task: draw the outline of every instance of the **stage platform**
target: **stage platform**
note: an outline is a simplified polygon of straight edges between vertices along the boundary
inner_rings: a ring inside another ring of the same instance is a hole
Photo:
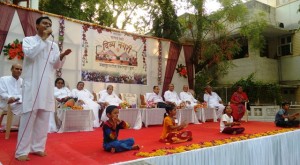
[[[297,129],[292,131],[278,133],[279,128],[274,126],[274,122],[257,122],[251,121],[247,123],[243,122],[242,125],[246,130],[242,136],[249,137],[254,134],[258,133],[263,137],[251,137],[252,139],[237,141],[210,147],[207,146],[212,142],[221,141],[225,139],[239,139],[240,135],[227,135],[219,133],[219,123],[212,122],[208,122],[201,124],[190,124],[187,129],[192,131],[193,135],[193,141],[186,143],[171,145],[158,142],[162,130],[162,126],[151,126],[137,130],[131,129],[125,130],[121,130],[119,139],[133,137],[138,145],[142,146],[140,152],[150,152],[154,150],[165,148],[172,148],[194,144],[201,145],[205,144],[207,147],[164,156],[148,157],[148,158],[136,156],[137,151],[130,151],[119,153],[111,153],[103,151],[102,146],[102,129],[98,128],[91,132],[83,132],[53,133],[49,134],[47,144],[46,151],[48,155],[45,157],[40,157],[33,155],[29,155],[31,160],[26,162],[19,162],[14,159],[14,155],[17,138],[17,132],[12,132],[10,139],[4,140],[4,133],[0,133],[0,162],[4,165],[30,164],[31,165],[64,165],[83,164],[87,165],[106,164],[132,164],[179,165],[190,165],[194,164],[209,165],[225,164],[236,165],[258,164],[265,165],[275,165],[296,164],[300,162],[300,130]],[[267,132],[271,134],[276,131],[275,135],[262,136]]]

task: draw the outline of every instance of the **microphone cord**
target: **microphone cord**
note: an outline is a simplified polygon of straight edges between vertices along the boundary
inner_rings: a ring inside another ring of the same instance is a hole
[[[55,36],[51,35],[53,38],[51,42],[50,50],[49,50],[45,66],[44,67],[41,78],[39,83],[37,92],[33,103],[32,110],[31,110],[29,118],[25,126],[25,128],[22,134],[19,142],[17,143],[16,150],[17,151],[21,142],[28,127],[29,122],[33,112],[34,108],[34,106],[36,102],[38,96],[42,81],[45,71],[46,68],[49,60],[50,54],[52,50],[52,48],[54,41],[54,37]],[[9,164],[11,164],[13,158],[12,158]],[[14,155],[13,156],[14,158]]]

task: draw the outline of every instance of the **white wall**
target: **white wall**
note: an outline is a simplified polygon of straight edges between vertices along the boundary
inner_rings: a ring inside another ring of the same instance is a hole
[[[276,0],[255,0],[257,1],[268,5],[274,7],[276,7]]]
[[[280,63],[281,71],[282,81],[291,81],[300,80],[300,73],[299,75],[300,67],[300,56],[283,56],[281,57],[280,58]]]
[[[280,22],[284,23],[285,27],[289,27],[287,26],[293,24],[298,24],[298,21],[300,21],[300,13],[296,11],[299,9],[300,1],[298,0],[291,3],[281,6],[277,8],[276,9],[276,19],[279,23]]]
[[[225,85],[234,83],[242,78],[247,78],[250,74],[254,73],[255,80],[270,83],[278,83],[279,79],[278,72],[278,64],[277,60],[271,59],[264,57],[253,56],[249,55],[251,56],[247,58],[237,59],[232,61],[232,62],[234,66],[228,70],[228,74],[223,77],[219,79],[219,83]]]

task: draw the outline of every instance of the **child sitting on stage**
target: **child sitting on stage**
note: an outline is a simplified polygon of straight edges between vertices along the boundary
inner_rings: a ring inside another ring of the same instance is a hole
[[[224,113],[221,118],[220,125],[220,132],[227,134],[239,134],[243,133],[245,129],[242,127],[234,127],[232,126],[236,126],[241,124],[238,122],[233,122],[232,111],[231,107],[230,106],[226,106],[226,109],[225,107]]]
[[[166,109],[166,113],[164,115],[163,127],[162,136],[161,134],[160,142],[169,143],[179,143],[189,141],[193,140],[192,139],[192,132],[190,131],[180,131],[183,130],[186,126],[187,128],[187,123],[185,123],[185,122],[180,125],[177,125],[175,121],[176,112],[176,108],[175,106],[171,104],[172,105],[167,105],[165,109]]]
[[[118,118],[119,110],[116,106],[108,106],[106,109],[106,114],[109,119],[104,123],[103,128],[103,147],[105,151],[108,151],[113,153],[116,152],[120,152],[130,150],[138,150],[139,146],[138,145],[134,145],[134,139],[130,138],[122,140],[118,140],[117,137],[118,139],[119,130],[129,128],[129,124],[124,121],[123,121]]]

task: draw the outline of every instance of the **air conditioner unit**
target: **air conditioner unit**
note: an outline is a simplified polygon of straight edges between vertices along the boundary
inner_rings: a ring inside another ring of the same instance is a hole
[[[278,46],[278,50],[277,55],[279,56],[292,55],[292,43],[287,43],[289,44],[285,44]]]

